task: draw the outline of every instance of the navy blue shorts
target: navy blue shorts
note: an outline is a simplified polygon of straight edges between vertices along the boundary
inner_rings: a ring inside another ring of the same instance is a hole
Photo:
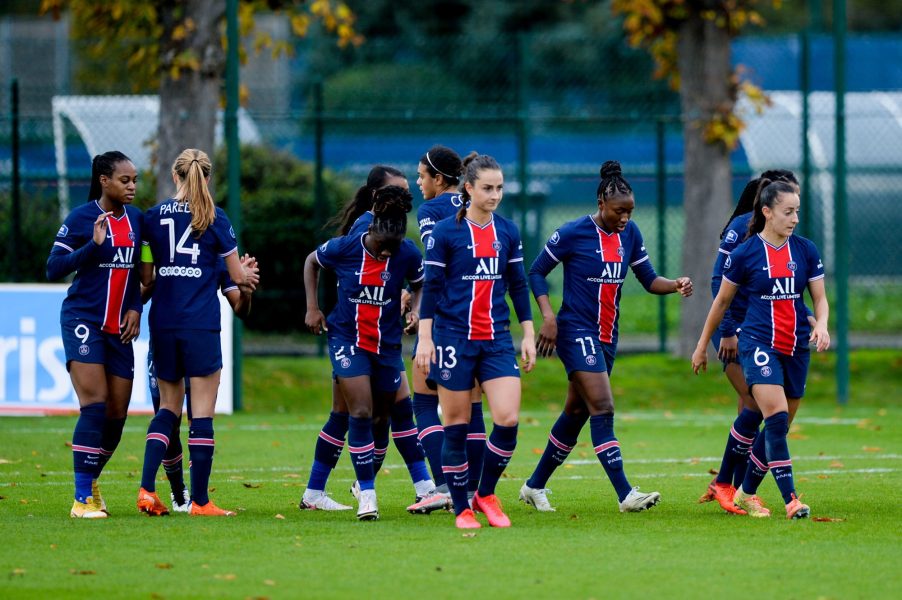
[[[175,382],[185,377],[203,377],[214,373],[223,367],[222,358],[220,332],[205,330],[159,330],[150,332],[154,345],[154,360],[157,378],[170,382]]]
[[[347,378],[359,376],[369,376],[371,388],[378,391],[391,392],[396,392],[400,386],[401,378],[405,376],[400,347],[396,350],[393,349],[387,353],[378,354],[359,348],[351,342],[329,339],[329,353],[333,368],[333,376],[339,378]]]
[[[438,385],[453,391],[471,390],[474,386],[474,379],[480,384],[490,380],[502,377],[520,377],[520,371],[510,335],[498,340],[470,340],[439,332],[434,332],[434,340],[436,355],[436,362],[432,363],[426,382],[431,389],[436,389]]]
[[[66,360],[67,371],[71,361],[75,362],[104,365],[106,372],[115,376],[130,380],[134,379],[134,352],[132,343],[122,343],[119,334],[111,334],[101,331],[99,326],[80,320],[75,320],[60,324]]]
[[[778,352],[767,345],[748,338],[747,336],[740,336],[739,342],[740,360],[746,381],[750,388],[757,384],[769,384],[783,386],[787,399],[801,399],[804,395],[810,359],[810,350],[797,350],[794,356],[789,356]]]
[[[566,370],[568,378],[572,377],[572,373],[576,371],[583,371],[599,373],[604,372],[611,373],[616,355],[616,345],[601,342],[596,335],[588,335],[580,336],[578,332],[574,334],[559,332],[556,342],[556,351]]]
[[[151,337],[149,341],[149,346],[147,356],[147,368],[149,389],[154,410],[154,413],[158,412],[160,404],[160,392],[156,375],[156,367],[153,358],[153,341]],[[187,376],[185,379],[185,404],[187,411],[187,417],[189,421],[192,419],[191,402],[190,380]]]

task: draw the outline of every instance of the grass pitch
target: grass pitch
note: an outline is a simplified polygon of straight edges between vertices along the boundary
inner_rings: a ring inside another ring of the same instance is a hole
[[[788,522],[772,477],[759,490],[775,517],[759,520],[725,514],[714,505],[696,503],[717,465],[736,406],[723,376],[712,372],[701,378],[691,376],[688,363],[659,356],[619,357],[613,379],[618,411],[617,430],[631,484],[662,492],[662,503],[646,513],[620,514],[613,491],[593,453],[587,430],[568,461],[549,482],[557,512],[540,514],[516,501],[518,489],[531,472],[560,408],[565,380],[559,363],[546,361],[524,379],[524,408],[517,451],[498,489],[514,527],[466,534],[455,529],[449,513],[411,517],[403,509],[413,498],[413,488],[394,448],[377,480],[381,520],[359,523],[352,513],[299,512],[296,505],[306,483],[316,435],[328,412],[328,366],[320,360],[258,359],[246,361],[246,413],[217,419],[217,449],[211,486],[218,505],[240,510],[236,519],[193,519],[181,514],[152,519],[137,513],[134,504],[139,481],[147,416],[129,419],[122,444],[101,479],[112,518],[95,522],[70,519],[72,417],[0,418],[0,534],[7,547],[0,555],[0,598],[131,598],[460,597],[474,595],[503,598],[526,596],[600,598],[666,594],[675,598],[747,593],[756,597],[821,598],[894,597],[902,585],[898,555],[902,415],[895,394],[902,386],[902,359],[894,352],[855,352],[851,406],[839,408],[832,397],[832,356],[815,356],[807,396],[789,438],[798,486],[815,519]],[[329,482],[329,490],[339,501],[354,504],[347,490],[354,476],[345,454]],[[168,496],[168,484],[160,480],[161,496]]]

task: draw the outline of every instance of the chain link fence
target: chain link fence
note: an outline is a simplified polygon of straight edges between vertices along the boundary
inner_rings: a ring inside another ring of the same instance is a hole
[[[384,163],[403,169],[413,187],[418,159],[434,143],[448,145],[463,155],[473,149],[496,157],[505,170],[506,196],[501,211],[520,225],[529,261],[558,225],[594,211],[599,166],[604,160],[618,159],[637,196],[636,219],[659,274],[678,276],[684,227],[682,205],[682,134],[677,95],[651,76],[653,67],[644,52],[628,48],[616,26],[605,34],[588,39],[577,30],[549,36],[514,35],[488,38],[369,39],[361,48],[337,50],[333,40],[313,36],[297,42],[295,58],[275,60],[255,55],[240,75],[250,94],[246,109],[265,145],[320,165],[357,187],[373,164]],[[902,250],[900,246],[902,167],[902,35],[849,38],[851,92],[847,98],[847,154],[851,265],[850,312],[852,333],[898,336],[902,329]],[[759,117],[749,110],[741,147],[733,154],[734,198],[722,199],[724,222],[748,177],[769,167],[792,168],[803,182],[803,233],[817,242],[829,266],[833,256],[833,100],[828,38],[789,37],[740,39],[733,50],[751,78],[771,93],[774,105]],[[18,77],[22,230],[35,246],[25,246],[34,265],[20,265],[19,278],[40,280],[47,246],[59,221],[57,163],[53,134],[62,135],[72,202],[86,198],[90,166],[87,144],[70,119],[54,133],[50,98],[97,89],[79,84],[78,48],[57,25],[22,32],[8,23],[0,29],[0,140],[0,217],[6,238],[11,226],[12,120],[9,81]],[[680,300],[648,296],[632,278],[625,289],[621,316],[624,345],[634,338],[647,348],[659,347],[675,332]],[[301,273],[283,273],[264,290],[283,302],[302,302]],[[104,94],[129,93],[127,82],[117,81],[104,88]],[[8,251],[0,266],[3,280],[13,279]],[[561,272],[551,277],[552,293],[560,293]],[[329,235],[318,229],[306,248]],[[707,282],[697,282],[698,293],[707,294]],[[250,221],[246,233],[261,225]],[[255,202],[252,191],[242,201]],[[139,194],[150,202],[150,190]],[[717,241],[711,241],[713,263]]]

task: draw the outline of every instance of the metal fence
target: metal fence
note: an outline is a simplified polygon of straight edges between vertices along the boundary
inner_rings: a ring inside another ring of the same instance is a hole
[[[241,73],[251,93],[247,109],[263,142],[361,182],[371,165],[384,162],[401,168],[413,182],[419,157],[435,142],[451,146],[463,154],[473,149],[496,156],[505,170],[507,194],[502,210],[521,226],[528,258],[535,256],[556,226],[594,210],[599,164],[608,159],[620,160],[637,196],[636,218],[659,273],[677,277],[684,229],[682,205],[682,144],[678,97],[662,83],[651,78],[652,65],[644,53],[628,48],[615,27],[608,34],[588,39],[580,35],[404,40],[370,39],[358,50],[338,50],[330,40],[313,37],[298,42],[296,58],[275,63],[258,56]],[[848,194],[851,231],[850,325],[852,333],[895,337],[902,332],[902,256],[899,201],[902,174],[902,35],[849,38],[849,55],[855,57],[846,105]],[[741,147],[733,154],[734,198],[722,199],[724,222],[743,184],[753,174],[770,167],[793,168],[803,181],[803,234],[816,240],[830,269],[833,255],[833,99],[828,36],[798,36],[741,39],[734,47],[736,59],[771,95],[775,105],[759,117],[750,111]],[[34,55],[7,30],[0,42],[16,49],[0,67],[0,77],[7,91],[11,76],[19,76],[18,137],[22,228],[47,228],[45,241],[56,227],[57,175],[49,101],[53,95],[79,93],[78,49],[54,28],[51,47],[34,44]],[[662,347],[675,329],[679,300],[650,297],[631,279],[624,297],[623,326],[647,347]],[[0,221],[11,230],[13,110],[8,90],[0,100]],[[63,131],[72,198],[85,197],[90,161],[84,140],[68,120]],[[46,80],[23,74],[23,66],[45,63]],[[106,93],[127,93],[124,82],[111,82]],[[9,253],[1,266],[10,278]],[[707,282],[697,282],[700,293],[706,293]],[[561,289],[559,272],[551,290]]]

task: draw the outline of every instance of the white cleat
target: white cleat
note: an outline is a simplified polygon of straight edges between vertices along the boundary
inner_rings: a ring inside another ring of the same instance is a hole
[[[652,492],[646,493],[640,492],[638,487],[634,487],[623,501],[619,503],[620,512],[638,512],[646,510],[655,505],[660,501],[660,493],[656,492]]]
[[[357,513],[358,520],[365,521],[377,520],[379,516],[375,490],[358,490],[358,495],[359,505]]]
[[[305,491],[299,504],[299,509],[304,510],[344,511],[345,510],[352,510],[352,506],[342,504],[334,500],[322,491],[309,489]]]
[[[182,499],[176,499],[175,495],[171,491],[170,496],[172,504],[172,511],[175,512],[190,514],[191,510],[191,503],[190,494],[187,488],[183,488]]]
[[[552,490],[545,488],[531,488],[525,482],[520,489],[519,499],[526,504],[535,507],[538,512],[555,512],[556,510],[550,503],[547,496]]]
[[[360,492],[359,481],[355,480],[352,485],[349,491],[353,497],[357,500],[359,500]]]
[[[434,491],[425,497],[418,497],[415,503],[407,507],[407,511],[412,514],[429,514],[437,510],[448,510],[451,504],[451,498],[450,493],[446,493]]]

